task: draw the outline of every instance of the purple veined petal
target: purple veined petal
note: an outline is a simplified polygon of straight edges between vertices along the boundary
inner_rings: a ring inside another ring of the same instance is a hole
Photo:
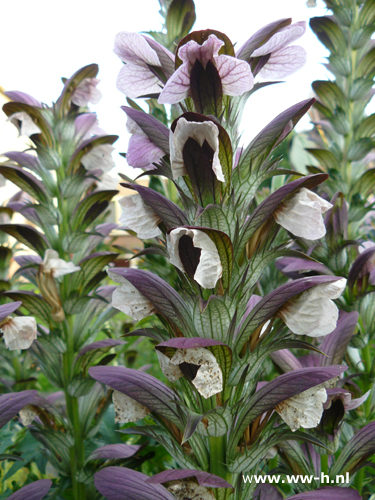
[[[370,390],[361,396],[362,397],[352,399],[344,404],[345,410],[348,411],[355,409],[362,405],[368,398],[370,396],[371,390]]]
[[[7,500],[42,500],[49,491],[52,485],[52,481],[48,479],[42,479],[36,481],[21,488],[16,492],[9,496]]]
[[[327,275],[332,275],[332,271],[321,263],[309,260],[292,257],[288,258],[288,257],[282,260],[290,262],[286,266],[282,268],[282,272],[288,275],[290,273],[302,271],[314,271]]]
[[[306,64],[307,56],[306,52],[301,46],[292,46],[288,47],[285,47],[273,53],[265,65],[261,70],[259,74],[263,79],[276,80],[290,75],[301,69]]]
[[[156,52],[150,46],[145,39],[146,37],[140,34],[131,32],[119,32],[115,38],[115,43],[114,52],[124,63],[142,64],[147,68],[146,64],[153,66],[161,66]]]
[[[89,344],[80,350],[76,357],[76,359],[93,350],[116,346],[119,345],[123,345],[127,343],[128,342],[118,339],[105,339],[100,341],[99,341]]]
[[[15,311],[22,305],[22,301],[18,301],[10,304],[0,305],[0,322],[4,320],[6,317],[10,315]]]
[[[97,366],[89,368],[89,373],[91,377],[122,393],[138,402],[147,408],[161,415],[179,426],[181,425],[176,405],[170,402],[174,402],[178,400],[174,392],[167,386],[154,377],[144,372],[119,366]]]
[[[254,85],[254,78],[249,65],[246,61],[242,61],[233,57],[224,55],[221,55],[216,58],[216,67],[220,76],[222,85],[223,93],[232,96],[238,96],[252,89]]]
[[[298,358],[290,351],[288,349],[285,349],[270,353],[270,356],[274,363],[278,365],[284,372],[288,372],[302,368],[302,365]]]
[[[175,497],[162,486],[157,484],[150,484],[146,482],[148,476],[139,472],[123,467],[107,467],[94,474],[94,483],[97,490],[109,500],[175,500]]]
[[[183,100],[188,97],[190,89],[190,79],[189,64],[185,63],[178,68],[167,82],[160,94],[158,101],[161,104],[175,104]]]
[[[112,285],[107,285],[100,287],[95,291],[96,295],[98,295],[104,298],[109,302],[112,296],[113,292],[117,287],[118,286]]]
[[[4,394],[0,396],[0,428],[4,426],[8,422],[25,406],[31,403],[37,395],[37,391],[33,390],[28,390],[15,393],[10,393]]]
[[[277,489],[276,487],[270,484],[265,483],[258,486],[257,487],[254,492],[252,498],[252,500],[283,500],[283,498],[281,494]]]
[[[88,460],[105,459],[122,459],[131,457],[140,451],[143,445],[129,445],[121,443],[106,445],[98,448],[92,452],[88,458]]]
[[[166,154],[156,146],[152,142],[148,137],[140,135],[132,135],[129,140],[126,158],[128,165],[134,168],[141,168],[147,171],[155,169],[153,163],[157,163]]]
[[[288,26],[283,28],[272,36],[266,43],[257,49],[252,53],[252,57],[257,57],[278,51],[283,48],[292,43],[299,38],[305,33],[306,29],[306,21],[301,21]]]
[[[29,255],[25,255],[15,256],[15,260],[20,267],[28,266],[33,265],[38,265],[42,263],[42,260],[40,256],[36,255]]]
[[[171,481],[179,480],[194,477],[197,479],[199,485],[207,487],[216,488],[234,488],[231,484],[225,480],[213,474],[201,471],[188,469],[169,469],[171,470],[166,470],[153,476],[148,478],[146,482],[150,484],[162,484]]]
[[[161,90],[161,84],[159,78],[153,74],[146,65],[127,63],[121,69],[116,82],[117,88],[128,97],[135,98],[151,94],[159,94]]]
[[[76,118],[74,123],[76,131],[77,139],[81,140],[81,139],[85,137],[86,135],[90,130],[97,122],[97,117],[95,113],[85,113],[81,114]]]
[[[164,73],[168,78],[174,73],[175,69],[175,58],[174,54],[153,39],[149,37],[142,35],[146,41],[150,46],[156,53],[160,62],[160,64]]]
[[[38,100],[26,93],[19,91],[8,91],[3,93],[10,99],[15,102],[20,102],[32,106],[41,108],[42,104]]]
[[[254,51],[266,40],[273,36],[271,34],[276,32],[282,28],[291,24],[292,20],[291,18],[285,18],[273,22],[263,27],[259,30],[246,41],[237,52],[236,55],[237,58],[245,60],[249,60]]]
[[[361,500],[362,497],[360,495],[357,491],[351,488],[339,487],[324,487],[316,490],[297,494],[287,498],[287,500]]]
[[[358,312],[353,311],[349,313],[341,311],[337,324],[336,329],[327,336],[319,347],[321,351],[325,353],[328,356],[319,355],[321,366],[326,366],[341,363],[347,348],[356,328],[359,316]]]
[[[319,355],[313,354],[312,355],[311,353],[306,355],[299,358],[298,358],[301,365],[304,368],[310,367],[310,368],[314,367],[318,367],[321,366],[320,363]]]

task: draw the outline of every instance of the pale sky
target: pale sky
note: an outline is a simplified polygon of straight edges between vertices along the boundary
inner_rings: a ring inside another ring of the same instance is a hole
[[[116,153],[126,151],[128,136],[125,127],[126,117],[120,106],[126,104],[125,97],[116,87],[116,78],[123,64],[113,52],[113,39],[119,31],[138,31],[159,30],[161,26],[158,0],[109,0],[100,3],[89,0],[66,0],[59,2],[48,0],[18,0],[14,2],[4,2],[1,7],[2,21],[0,28],[0,85],[6,90],[21,90],[48,104],[57,99],[62,89],[61,77],[69,77],[80,67],[94,62],[99,64],[99,88],[103,95],[101,102],[92,108],[98,115],[100,125],[107,133],[119,135],[114,156],[118,169],[132,176],[133,170],[126,167],[126,161]],[[193,30],[212,28],[224,32],[238,48],[254,33],[263,26],[281,18],[292,17],[295,22],[326,14],[323,2],[319,0],[316,8],[307,8],[304,0],[196,0],[197,20]],[[290,106],[311,96],[311,82],[316,79],[325,79],[330,75],[323,65],[327,52],[308,27],[307,33],[296,43],[306,48],[308,61],[305,67],[295,74],[287,78],[285,83],[262,89],[250,98],[243,119],[243,138],[248,141],[279,113]],[[302,121],[302,128],[309,128],[308,118]],[[0,146],[5,147],[0,139]]]

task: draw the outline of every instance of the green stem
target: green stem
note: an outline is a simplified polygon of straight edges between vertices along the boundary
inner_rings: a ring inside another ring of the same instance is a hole
[[[222,436],[220,437],[209,437],[210,461],[210,472],[225,479],[230,475],[225,464],[226,460],[226,436]]]
[[[323,455],[321,455],[321,472],[328,475],[329,468],[328,463],[328,459],[329,455],[327,454]]]

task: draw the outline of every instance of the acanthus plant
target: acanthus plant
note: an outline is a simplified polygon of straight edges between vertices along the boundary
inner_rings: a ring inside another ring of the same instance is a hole
[[[51,394],[36,393],[20,417],[21,422],[43,446],[44,468],[48,460],[59,479],[53,487],[54,497],[80,499],[100,497],[93,484],[93,473],[107,459],[137,464],[145,460],[138,454],[142,447],[123,444],[121,438],[115,436],[104,440],[100,423],[109,405],[109,399],[100,384],[96,384],[87,373],[89,367],[98,363],[105,364],[114,359],[126,342],[115,337],[108,322],[118,311],[111,307],[110,300],[114,287],[104,284],[107,277],[105,270],[119,255],[104,240],[117,225],[106,221],[109,204],[116,193],[117,180],[109,174],[115,163],[112,157],[113,145],[118,136],[107,134],[99,128],[96,115],[87,110],[88,102],[96,102],[100,96],[97,86],[98,65],[93,64],[80,69],[69,79],[64,81],[63,92],[52,106],[48,106],[21,92],[8,92],[9,102],[3,108],[9,118],[32,142],[31,150],[23,152],[14,151],[3,153],[9,159],[0,165],[1,174],[22,189],[8,201],[8,209],[23,215],[31,224],[1,223],[1,230],[14,238],[30,251],[15,256],[18,267],[16,275],[23,278],[23,284],[17,289],[4,292],[2,297],[16,302],[0,306],[14,313],[2,318],[1,327],[6,347],[10,349],[26,349],[46,377],[49,387],[58,391]],[[40,384],[31,379],[32,387],[41,390]]]
[[[175,57],[159,47],[147,36],[124,33],[117,37],[115,51],[125,63],[118,82],[119,89],[134,97],[156,98],[160,91],[159,104],[172,104],[173,122],[170,129],[131,101],[132,107],[125,107],[134,134],[127,153],[134,166],[143,168],[174,183],[179,196],[175,203],[159,192],[134,182],[125,184],[136,193],[123,201],[122,223],[141,237],[147,238],[147,252],[165,256],[175,267],[179,276],[178,291],[152,272],[134,268],[109,269],[109,276],[119,285],[113,294],[113,305],[138,321],[153,314],[157,316],[154,327],[135,330],[130,334],[149,337],[157,343],[156,350],[167,384],[144,372],[120,366],[97,366],[88,370],[91,376],[112,389],[118,422],[136,422],[147,416],[149,424],[126,428],[121,432],[146,436],[156,440],[167,449],[181,469],[168,470],[152,478],[126,468],[105,467],[95,475],[95,486],[108,499],[252,498],[256,485],[242,482],[242,474],[260,473],[272,448],[301,441],[324,449],[327,444],[309,430],[319,423],[330,390],[334,390],[347,366],[336,363],[323,366],[301,367],[272,379],[264,368],[271,353],[290,348],[320,350],[299,336],[325,337],[335,331],[339,313],[335,300],[339,303],[347,280],[333,276],[308,277],[287,283],[260,298],[256,294],[257,283],[267,265],[281,257],[300,257],[304,255],[289,248],[286,233],[278,246],[273,242],[282,224],[292,230],[287,221],[293,207],[306,198],[310,201],[302,216],[310,225],[310,238],[321,238],[325,231],[322,215],[332,206],[311,191],[328,178],[326,173],[301,177],[296,172],[279,168],[280,160],[273,152],[313,104],[314,98],[296,104],[278,116],[237,155],[240,112],[249,96],[260,87],[273,82],[254,83],[258,73],[286,76],[286,60],[291,73],[304,63],[303,50],[288,45],[304,33],[303,23],[292,24],[289,18],[266,26],[249,39],[236,54],[229,38],[221,32],[210,30],[193,32],[179,41]],[[297,176],[256,206],[254,196],[263,182],[277,175]],[[354,490],[333,488],[303,493],[303,498],[335,497],[358,499],[359,495]],[[374,450],[373,430],[369,428],[366,454]],[[304,405],[300,414],[294,419],[295,405]],[[143,76],[139,93],[136,84],[140,72]],[[151,81],[147,96],[145,85]]]

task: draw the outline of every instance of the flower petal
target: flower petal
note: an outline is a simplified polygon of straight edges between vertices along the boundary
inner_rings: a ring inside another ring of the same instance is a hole
[[[307,59],[306,50],[299,46],[291,46],[289,47],[285,47],[273,53],[259,74],[262,78],[267,79],[274,80],[286,77],[296,72],[305,65]]]
[[[115,423],[121,423],[136,422],[142,419],[151,412],[148,408],[126,395],[119,391],[114,390],[112,395],[112,399],[114,404],[115,414]]]
[[[41,133],[40,129],[26,112],[20,111],[22,112],[17,112],[13,114],[9,117],[7,121],[9,121],[18,128],[20,135],[24,135],[30,137],[31,135]]]
[[[219,55],[215,61],[217,70],[221,79],[223,93],[232,96],[238,96],[252,89],[254,85],[254,78],[249,65],[246,61],[242,61],[233,57],[225,55]]]
[[[326,235],[326,230],[323,219],[321,215],[332,207],[330,203],[326,201],[313,192],[305,188],[301,188],[294,196],[288,200],[283,202],[281,206],[274,212],[275,221],[296,236],[312,240],[319,239]]]
[[[130,136],[126,158],[128,165],[134,168],[141,168],[145,170],[150,170],[155,169],[154,162],[156,163],[166,154],[154,144],[146,135],[137,134]]]
[[[68,274],[81,270],[80,266],[76,266],[73,262],[67,262],[64,260],[59,258],[59,255],[57,251],[50,249],[46,250],[43,262],[44,267],[44,271],[52,271],[54,279]]]
[[[218,180],[225,183],[225,179],[218,155],[219,151],[219,129],[213,122],[209,121],[201,122],[189,121],[182,117],[178,121],[173,134],[171,131],[170,140],[171,162],[172,173],[174,179],[187,174],[183,158],[183,150],[186,143],[189,138],[193,139],[202,147],[205,140],[214,152],[212,168]]]
[[[218,280],[222,275],[222,266],[219,254],[215,245],[208,235],[202,231],[194,229],[176,228],[167,235],[167,247],[170,257],[170,262],[183,272],[185,272],[185,270],[179,254],[179,241],[182,236],[188,236],[192,239],[194,247],[202,250],[201,251],[199,262],[194,275],[194,279],[204,288],[214,288]]]
[[[122,285],[116,288],[112,296],[112,306],[117,309],[118,309],[131,317],[135,320],[138,321],[154,313],[155,309],[151,303],[142,295],[138,291],[131,283],[124,279]]]
[[[118,76],[116,84],[118,89],[126,95],[127,97],[134,98],[150,94],[159,94],[161,90],[161,86],[159,78],[155,76],[145,64],[140,63],[138,64],[128,63],[122,67]]]
[[[119,203],[123,210],[123,211],[119,219],[120,223],[126,227],[137,233],[138,238],[147,239],[157,237],[162,234],[158,226],[160,224],[161,220],[149,206],[145,204],[142,198],[138,193],[130,196],[126,196],[120,199]]]
[[[186,479],[182,480],[171,481],[167,486],[167,490],[173,494],[176,500],[215,500],[215,497],[212,491],[207,489],[203,486],[198,485],[193,479]]]
[[[307,335],[313,337],[325,336],[332,332],[336,328],[338,317],[338,308],[331,299],[336,299],[343,293],[347,281],[343,278],[334,282],[321,284],[303,292],[301,296],[286,303],[279,312],[280,315],[292,332],[299,335]]]
[[[277,51],[286,46],[289,45],[304,34],[306,30],[306,25],[305,21],[301,21],[281,29],[281,30],[276,33],[263,45],[257,49],[252,53],[252,57],[259,57]]]
[[[165,376],[170,382],[174,382],[183,376],[183,374],[180,369],[178,365],[173,364],[168,356],[165,355],[160,351],[157,348],[156,351],[159,361],[160,367],[162,371]]]
[[[177,366],[183,363],[186,363],[196,365],[200,367],[197,372],[195,377],[192,381],[198,392],[206,399],[222,391],[223,387],[223,377],[221,369],[214,355],[207,349],[199,347],[200,348],[182,349],[177,349],[175,355],[170,359],[171,363]]]
[[[37,337],[37,327],[35,318],[31,317],[16,317],[14,318],[10,318],[8,322],[1,326],[3,334],[5,345],[9,350],[24,349],[28,349]]]
[[[81,162],[87,171],[94,171],[99,169],[103,172],[108,172],[116,165],[112,157],[112,153],[115,148],[108,144],[102,144],[97,146],[92,149],[81,158]]]
[[[71,100],[74,104],[80,107],[86,107],[89,103],[96,104],[101,100],[102,94],[99,89],[96,88],[100,80],[95,78],[86,78],[80,82],[80,83],[73,92]]]
[[[156,52],[152,49],[143,36],[137,33],[129,32],[119,32],[115,38],[115,42],[114,53],[124,62],[137,64],[141,63],[156,66],[161,66]]]
[[[161,104],[175,104],[185,99],[189,95],[190,87],[190,77],[189,64],[185,63],[178,68],[168,80],[166,84],[160,94],[158,101]]]

